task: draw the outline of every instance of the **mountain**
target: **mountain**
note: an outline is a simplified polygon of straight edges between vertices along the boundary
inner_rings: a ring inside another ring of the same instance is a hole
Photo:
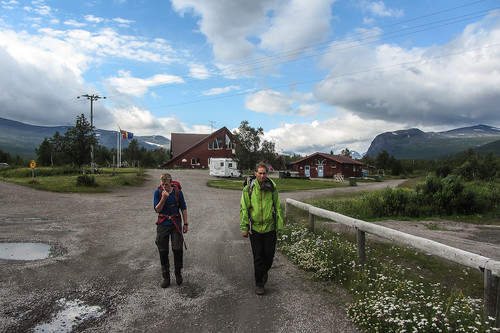
[[[399,159],[431,159],[448,157],[470,148],[474,149],[475,151],[485,153],[489,151],[500,154],[499,144],[492,144],[496,141],[500,140],[500,129],[485,125],[476,125],[478,126],[466,127],[440,132],[424,132],[415,128],[384,133],[377,135],[371,144],[366,154],[371,157],[376,157],[381,151],[386,150],[389,154]]]
[[[363,157],[359,152],[355,151],[351,151],[351,158],[356,159],[361,159]]]
[[[0,118],[0,149],[5,152],[9,152],[12,155],[17,155],[28,159],[36,157],[35,149],[41,144],[45,137],[51,138],[57,130],[62,136],[72,126],[51,126],[53,127],[31,125],[3,118]],[[170,149],[170,140],[160,135],[155,135],[151,136],[134,136],[140,147],[144,147],[149,150],[153,150],[159,148]],[[104,146],[109,149],[117,147],[117,131],[113,131],[97,129],[95,131],[99,144]],[[122,149],[128,146],[130,140],[122,140]]]

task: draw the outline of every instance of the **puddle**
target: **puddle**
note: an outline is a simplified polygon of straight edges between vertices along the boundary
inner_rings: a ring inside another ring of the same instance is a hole
[[[38,325],[34,328],[33,332],[56,332],[63,333],[72,331],[74,327],[82,323],[87,320],[100,317],[106,311],[97,306],[92,306],[86,305],[82,300],[75,300],[69,301],[63,298],[57,301],[57,305],[63,309],[53,316],[50,322],[45,322]]]
[[[0,243],[0,259],[13,260],[37,260],[46,259],[54,256],[54,250],[52,246],[47,244],[39,243]]]

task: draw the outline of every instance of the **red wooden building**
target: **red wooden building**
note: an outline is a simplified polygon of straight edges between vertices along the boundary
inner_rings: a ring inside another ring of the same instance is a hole
[[[170,149],[171,159],[164,165],[168,168],[178,167],[187,168],[208,168],[210,158],[232,158],[234,154],[235,142],[232,133],[225,127],[222,128],[210,134],[171,133],[171,151]]]
[[[340,155],[333,155],[318,152],[292,163],[293,171],[299,171],[299,177],[324,178],[329,177],[333,177],[337,174],[342,174],[344,178],[353,177],[362,177],[362,169],[364,163],[348,157]]]

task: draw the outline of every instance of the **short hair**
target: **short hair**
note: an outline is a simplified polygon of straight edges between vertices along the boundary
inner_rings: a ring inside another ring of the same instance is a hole
[[[161,181],[167,182],[171,182],[172,181],[172,177],[169,173],[165,173],[161,175],[160,180]]]
[[[257,172],[259,168],[263,168],[266,169],[266,174],[269,171],[268,168],[267,164],[264,162],[260,162],[255,165],[255,172]]]

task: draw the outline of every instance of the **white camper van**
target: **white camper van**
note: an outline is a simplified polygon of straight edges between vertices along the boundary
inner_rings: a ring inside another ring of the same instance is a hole
[[[238,169],[237,162],[230,158],[210,158],[210,164],[209,168],[211,176],[222,177],[242,177],[242,172]]]

